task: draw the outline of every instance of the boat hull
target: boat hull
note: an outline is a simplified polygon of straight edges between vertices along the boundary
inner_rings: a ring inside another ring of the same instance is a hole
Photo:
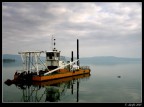
[[[89,75],[91,74],[88,73],[84,74],[72,76],[67,77],[63,78],[56,79],[45,81],[40,82],[42,81],[34,81],[31,83],[35,86],[43,86],[41,87],[52,85],[61,83],[66,82],[73,80],[84,78],[91,76]]]
[[[57,74],[49,75],[44,75],[42,76],[36,75],[32,77],[32,81],[44,81],[56,79],[67,77],[78,75],[90,73],[90,69],[82,70],[84,69],[80,69],[76,71],[71,71]]]

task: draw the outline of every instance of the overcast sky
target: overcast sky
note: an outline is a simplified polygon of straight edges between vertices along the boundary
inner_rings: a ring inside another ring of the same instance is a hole
[[[76,48],[77,39],[79,39],[80,57],[106,56],[126,57],[130,57],[141,58],[142,56],[142,2],[109,2],[111,3],[105,2],[37,2],[39,3],[33,2],[2,2],[2,50],[3,54],[18,54],[19,51],[30,51],[45,50],[49,51],[52,47],[51,42],[52,34],[56,39],[56,48],[61,51],[61,55],[71,56],[71,51],[74,51],[74,56],[76,56]]]

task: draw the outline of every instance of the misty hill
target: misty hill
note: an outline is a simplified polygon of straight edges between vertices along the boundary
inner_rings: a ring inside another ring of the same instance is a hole
[[[22,62],[21,56],[19,55],[7,54],[3,54],[2,58],[3,62],[7,62],[4,60],[13,60],[19,62],[21,61]],[[62,56],[60,58],[61,60],[65,60],[65,61],[70,59],[70,58]],[[45,61],[45,57],[43,56],[40,57],[41,60]],[[6,61],[9,62],[11,61]]]
[[[2,59],[12,59],[16,61],[21,61],[21,56],[19,55],[5,54],[3,54]]]
[[[80,63],[81,65],[86,64],[87,66],[87,64],[102,65],[112,65],[121,64],[134,63],[138,63],[142,61],[142,59],[140,58],[127,58],[121,57],[107,56],[96,56],[94,57],[80,58]]]
[[[80,61],[88,61],[89,63],[89,61],[104,62],[109,62],[124,61],[142,61],[142,59],[140,58],[127,58],[121,57],[107,56],[97,56],[93,57],[86,57],[80,58]],[[5,54],[3,54],[2,59],[14,59],[16,61],[22,61],[21,58],[21,56],[19,55]],[[61,60],[65,60],[66,61],[72,59],[69,57],[61,56]],[[41,56],[40,58],[44,61],[45,61],[45,57]],[[75,57],[74,59],[76,59]]]
[[[85,61],[97,61],[106,62],[110,62],[123,61],[140,61],[143,59],[139,58],[129,58],[121,57],[107,56],[94,56],[96,57],[92,57],[80,58],[80,60]]]

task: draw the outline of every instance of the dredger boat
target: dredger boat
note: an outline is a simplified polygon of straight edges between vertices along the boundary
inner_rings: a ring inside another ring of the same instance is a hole
[[[60,52],[61,51],[56,50],[55,45],[55,39],[53,39],[53,47],[52,51],[30,51],[18,52],[21,56],[23,64],[23,70],[17,70],[14,75],[14,80],[12,81],[44,81],[57,79],[74,76],[84,74],[90,74],[90,70],[89,66],[80,66],[79,53],[79,41],[77,38],[77,58],[75,61],[73,55],[73,50],[71,53],[71,61],[66,61],[65,63],[62,59],[61,61]],[[45,53],[46,56],[45,63],[42,59],[41,61],[40,55],[41,53]],[[39,65],[42,66],[44,67],[42,68],[40,68]]]

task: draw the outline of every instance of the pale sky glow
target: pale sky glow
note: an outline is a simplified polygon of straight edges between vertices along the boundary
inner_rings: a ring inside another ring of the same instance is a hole
[[[109,2],[111,3],[105,2],[2,2],[2,54],[18,54],[19,51],[24,51],[28,50],[32,51],[43,50],[51,50],[51,34],[56,38],[56,48],[61,51],[61,55],[67,56],[71,56],[71,51],[74,51],[74,56],[76,56],[76,47],[77,39],[79,39],[80,51],[80,57],[106,56],[129,57],[142,58],[142,2]]]

